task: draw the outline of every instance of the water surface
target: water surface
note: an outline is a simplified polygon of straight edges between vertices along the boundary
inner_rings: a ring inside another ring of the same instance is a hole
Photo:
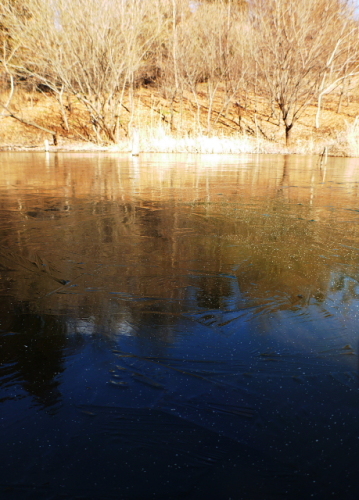
[[[359,460],[358,314],[359,298],[359,159],[329,159],[327,165],[320,165],[315,157],[288,156],[144,155],[139,158],[109,154],[0,153],[0,483],[1,499],[151,499],[249,499],[358,498],[359,486],[357,467]]]

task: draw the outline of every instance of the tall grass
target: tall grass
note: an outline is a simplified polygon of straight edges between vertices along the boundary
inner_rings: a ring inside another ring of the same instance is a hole
[[[217,135],[194,135],[186,134],[178,135],[170,133],[165,127],[160,125],[156,127],[145,127],[140,129],[140,150],[143,152],[176,153],[229,154],[254,153],[273,153],[279,148],[274,143],[242,134],[227,136],[223,134]],[[131,150],[131,140],[126,140],[121,142],[118,146],[111,147],[112,150]]]
[[[359,157],[359,117],[358,115],[352,123],[347,123],[346,129],[340,133],[339,133],[337,138],[333,145],[330,148],[331,151],[343,156],[354,157]]]

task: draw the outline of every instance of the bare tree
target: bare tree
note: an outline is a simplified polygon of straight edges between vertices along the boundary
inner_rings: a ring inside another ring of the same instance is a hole
[[[88,112],[95,136],[97,141],[117,141],[121,110],[123,104],[125,90],[131,89],[132,93],[136,85],[136,75],[141,73],[155,41],[161,30],[161,0],[79,0],[57,0],[53,3],[46,0],[23,0],[23,4],[29,13],[27,17],[21,16],[12,8],[10,0],[2,0],[0,12],[6,17],[9,32],[13,40],[22,47],[23,59],[12,65],[12,70],[21,76],[33,78],[53,91],[64,113],[63,93],[71,94]]]
[[[186,47],[187,39],[184,35],[184,27],[192,15],[189,3],[178,0],[169,0],[163,2],[163,13],[164,21],[161,36],[158,40],[156,55],[156,66],[159,77],[157,80],[157,85],[164,97],[169,101],[170,115],[170,127],[174,130],[174,105],[176,101],[180,101],[180,109],[182,110],[183,106],[185,83],[183,76],[183,55],[186,51]]]
[[[231,100],[243,83],[245,75],[248,58],[244,56],[243,16],[245,1],[218,0],[193,4],[192,10],[184,9],[177,0],[173,0],[173,10],[177,15],[173,17],[172,30],[169,34],[167,41],[167,48],[165,57],[161,53],[161,80],[172,80],[172,86],[176,89],[174,93],[181,96],[185,90],[189,91],[195,112],[194,120],[198,131],[206,128],[210,132],[213,121],[218,121],[227,108]],[[206,118],[202,124],[202,117]]]
[[[15,87],[15,80],[14,75],[10,69],[10,66],[14,61],[17,55],[19,48],[19,44],[13,41],[8,31],[7,19],[3,16],[0,15],[0,76],[3,76],[3,81],[10,84],[9,92],[4,102],[0,102],[2,109],[0,112],[0,117],[5,116],[5,115],[14,95]],[[19,2],[12,0],[11,5],[13,10],[17,10],[20,16],[21,12]]]
[[[250,13],[252,56],[258,68],[258,84],[261,94],[267,97],[269,102],[275,102],[280,111],[285,131],[286,144],[290,144],[293,127],[301,115],[319,94],[323,78],[336,59],[340,60],[343,51],[335,49],[344,41],[343,23],[353,17],[353,6],[351,0],[252,0]]]
[[[14,76],[9,69],[9,65],[14,57],[17,51],[17,47],[11,47],[4,36],[2,40],[1,55],[1,65],[3,69],[3,73],[6,80],[9,80],[10,84],[9,94],[4,102],[0,102],[0,106],[3,108],[0,112],[0,117],[4,117],[5,113],[9,107],[13,97],[15,88]]]
[[[317,110],[315,124],[316,128],[320,128],[320,118],[322,102],[324,96],[331,93],[350,79],[359,74],[359,63],[358,59],[359,49],[359,31],[357,23],[353,18],[345,17],[342,20],[342,30],[334,47],[332,53],[330,53],[327,61],[325,70],[323,72],[318,91]]]
[[[237,45],[239,41],[234,35],[239,32],[233,27],[236,20],[235,12],[230,2],[225,2],[222,0],[212,1],[209,5],[204,4],[199,8],[193,16],[189,37],[192,44],[192,48],[191,52],[195,55],[195,59],[191,61],[198,69],[198,79],[206,84],[206,103],[207,113],[206,126],[208,133],[211,128],[211,122],[214,109],[215,99],[224,82],[231,80],[231,71],[234,65],[234,59],[237,54]],[[239,77],[236,83],[240,81]]]
[[[11,117],[28,126],[34,127],[52,135],[54,144],[57,144],[57,135],[55,130],[51,130],[35,122],[25,119],[17,113],[13,111],[11,105],[15,92],[16,75],[13,70],[14,65],[16,65],[21,58],[21,44],[17,39],[12,36],[11,27],[11,16],[6,16],[6,11],[1,8],[5,6],[9,8],[9,12],[24,20],[29,17],[29,13],[18,0],[9,0],[8,2],[0,5],[0,41],[1,45],[0,58],[0,69],[2,66],[2,71],[5,81],[9,87],[5,89],[10,91],[4,100],[0,100],[0,118],[7,117]]]

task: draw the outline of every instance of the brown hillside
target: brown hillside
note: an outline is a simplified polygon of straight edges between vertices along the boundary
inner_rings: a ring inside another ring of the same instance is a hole
[[[236,137],[240,134],[266,142],[268,152],[284,151],[285,140],[283,127],[278,112],[274,109],[270,109],[260,97],[252,95],[241,96],[237,101],[231,102],[227,109],[223,110],[223,91],[219,91],[216,96],[210,121],[210,129],[208,125],[208,100],[206,94],[206,85],[202,84],[198,93],[200,99],[198,107],[188,92],[182,100],[169,100],[153,87],[140,88],[135,95],[133,120],[130,124],[130,103],[122,108],[120,142],[125,144],[131,134],[132,125],[146,132],[159,127],[176,138],[185,137],[197,137],[205,135],[221,137]],[[52,143],[52,135],[27,123],[33,123],[55,132],[58,137],[58,147],[62,148],[78,147],[91,149],[92,130],[90,121],[85,112],[76,102],[68,102],[68,111],[69,131],[65,128],[58,104],[51,94],[18,90],[11,104],[11,109],[18,119],[7,116],[5,109],[0,119],[0,146],[1,150],[32,148],[43,148],[45,139]],[[319,129],[315,129],[316,103],[309,107],[295,125],[293,133],[293,152],[321,151],[326,144],[330,147],[332,154],[347,154],[342,143],[348,130],[359,114],[359,93],[356,88],[347,99],[343,99],[340,111],[338,114],[339,94],[333,94],[324,98],[321,113],[321,125]],[[2,102],[6,101],[6,92],[2,91]]]

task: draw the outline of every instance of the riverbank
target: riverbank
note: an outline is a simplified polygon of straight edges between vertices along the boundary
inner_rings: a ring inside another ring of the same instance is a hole
[[[132,154],[143,153],[183,153],[216,154],[297,154],[322,155],[345,157],[359,157],[359,128],[356,123],[350,130],[342,132],[340,136],[336,139],[318,142],[310,141],[299,141],[294,145],[289,147],[273,142],[241,134],[229,136],[213,136],[205,135],[194,137],[177,137],[168,133],[162,129],[139,131],[139,145],[134,145],[132,138],[125,138],[117,144],[107,145],[61,138],[55,146],[46,139],[36,136],[33,141],[24,141],[24,143],[8,144],[0,144],[0,151],[37,151],[60,152],[85,151],[97,152],[120,152]]]
[[[280,122],[258,99],[254,100],[247,99],[246,109],[242,110],[240,120],[233,113],[238,113],[232,105],[220,120],[214,119],[209,130],[199,124],[205,123],[204,116],[202,122],[194,114],[189,101],[187,109],[178,108],[152,90],[142,89],[136,101],[137,110],[133,122],[124,114],[121,118],[121,128],[117,144],[93,141],[90,124],[82,110],[73,103],[67,129],[64,126],[60,111],[56,102],[51,96],[37,92],[19,92],[12,104],[16,119],[3,113],[0,117],[0,151],[72,151],[147,152],[168,153],[239,154],[324,154],[351,157],[359,156],[359,96],[353,96],[339,114],[336,110],[337,106],[335,96],[326,102],[321,113],[321,127],[315,128],[316,106],[309,107],[304,115],[296,124],[292,144],[285,146],[284,132]],[[56,132],[57,145],[53,145],[53,138],[44,128]],[[139,141],[134,144],[134,129]]]

